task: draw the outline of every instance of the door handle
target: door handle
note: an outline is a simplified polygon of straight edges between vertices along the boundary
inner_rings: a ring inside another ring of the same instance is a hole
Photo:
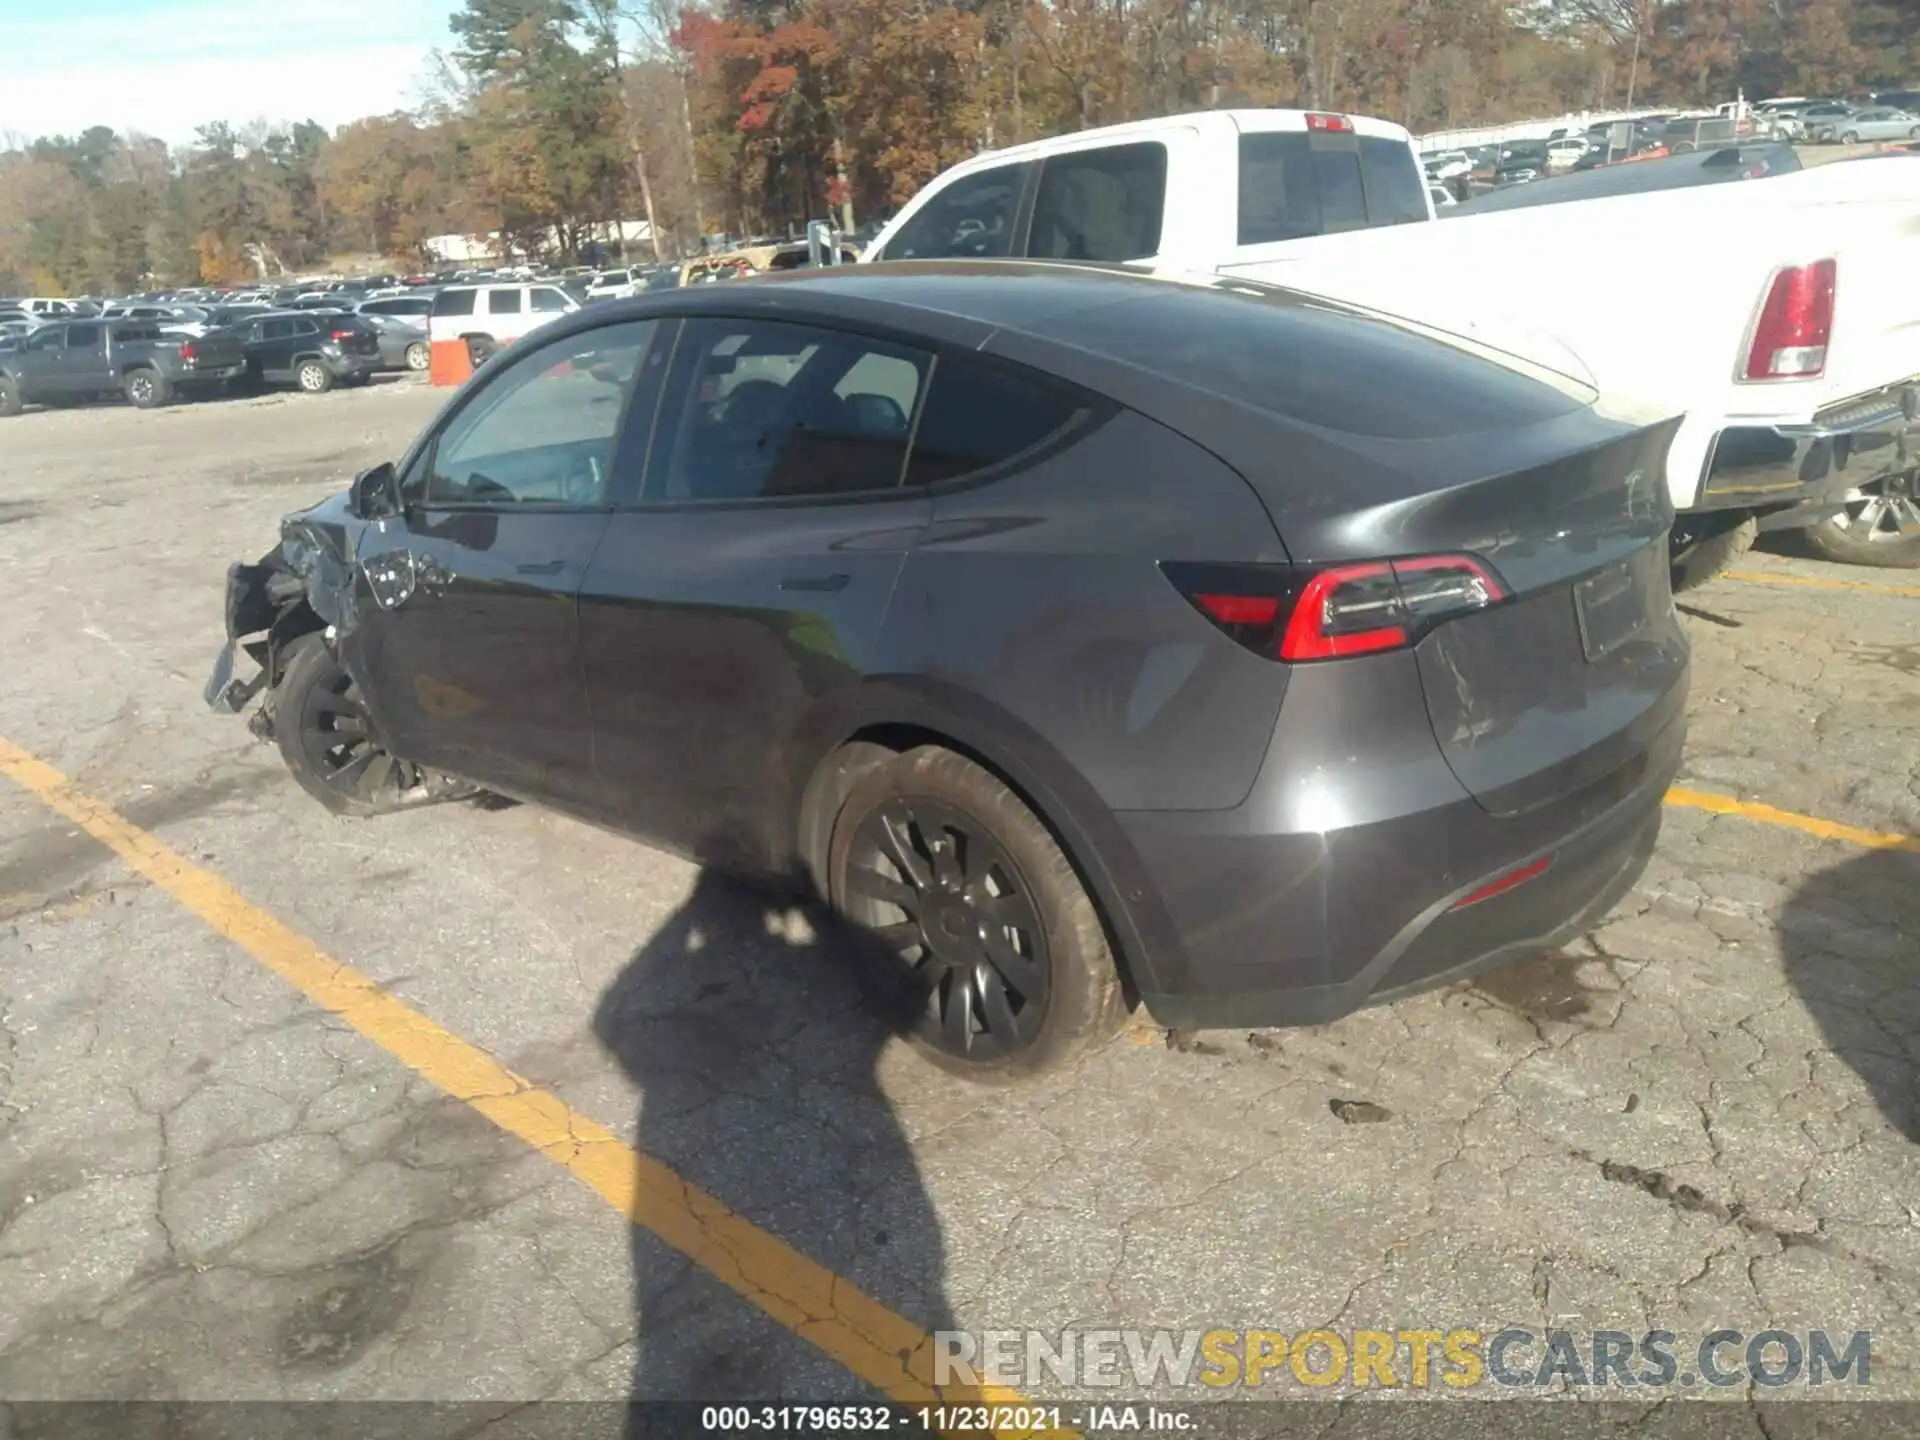
[[[798,576],[782,578],[780,588],[785,591],[832,593],[845,589],[851,577],[843,572],[819,576]]]
[[[559,574],[564,567],[564,559],[554,559],[549,561],[533,563],[523,563],[516,566],[516,573],[531,576],[549,576]]]

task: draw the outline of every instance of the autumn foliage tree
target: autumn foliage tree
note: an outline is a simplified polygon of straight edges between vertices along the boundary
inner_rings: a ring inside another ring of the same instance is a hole
[[[210,125],[181,147],[100,127],[0,149],[0,292],[124,290],[154,282],[252,281],[355,253],[422,265],[432,235],[498,236],[501,247],[567,259],[600,254],[608,221],[645,216],[655,228],[644,254],[686,252],[712,234],[785,234],[822,215],[850,226],[880,220],[944,167],[977,152],[1064,131],[1205,107],[1296,105],[1378,114],[1422,131],[1647,103],[1679,107],[1776,94],[1848,94],[1920,83],[1920,0],[814,0],[461,0],[440,99],[424,112],[370,116],[329,133],[316,125]]]

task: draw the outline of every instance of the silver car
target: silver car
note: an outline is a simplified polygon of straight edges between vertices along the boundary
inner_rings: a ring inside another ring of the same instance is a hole
[[[1849,144],[1870,141],[1920,140],[1920,117],[1906,111],[1889,107],[1872,107],[1859,110],[1834,128],[1839,142]]]

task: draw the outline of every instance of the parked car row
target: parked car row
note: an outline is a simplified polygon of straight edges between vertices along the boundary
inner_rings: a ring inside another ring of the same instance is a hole
[[[195,334],[165,329],[153,319],[96,317],[53,320],[19,336],[0,338],[0,417],[16,416],[28,404],[65,405],[118,396],[142,409],[156,408],[177,399],[210,399],[217,395],[285,386],[316,394],[341,385],[363,384],[381,370],[426,370],[428,361],[425,330],[381,315],[361,316],[345,310],[266,310],[236,317]]]

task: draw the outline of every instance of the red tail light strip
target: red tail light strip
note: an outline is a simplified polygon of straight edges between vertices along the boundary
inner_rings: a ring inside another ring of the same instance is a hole
[[[1449,907],[1450,911],[1458,911],[1507,892],[1546,872],[1553,864],[1555,856],[1551,853],[1519,867],[1472,891]]]

